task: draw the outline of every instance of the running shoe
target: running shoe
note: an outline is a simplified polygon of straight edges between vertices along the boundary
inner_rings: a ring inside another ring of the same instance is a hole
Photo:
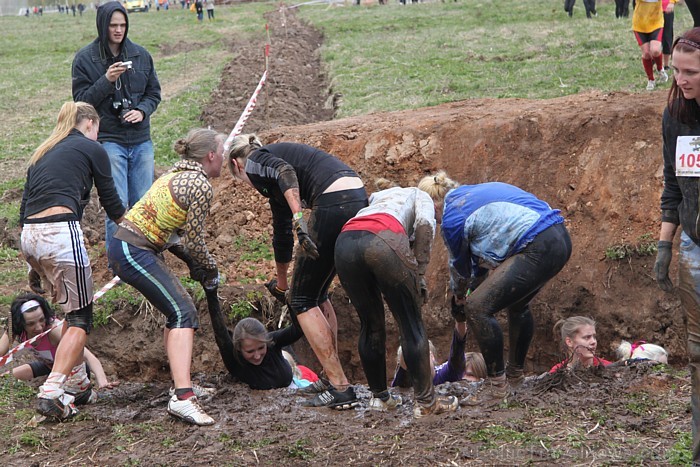
[[[655,88],[655,81],[653,80],[648,80],[648,82],[646,88],[647,91],[653,91]]]
[[[487,408],[497,406],[506,401],[510,393],[510,388],[504,374],[501,378],[490,378],[482,382],[476,393],[466,397],[459,404],[474,407],[478,406]]]
[[[297,390],[297,393],[303,395],[311,395],[323,393],[323,392],[334,388],[332,384],[328,381],[322,378],[320,378],[309,385],[304,387]]]
[[[188,399],[180,400],[174,394],[169,401],[167,409],[167,412],[173,416],[191,424],[202,426],[213,425],[215,422],[213,418],[206,414],[199,404],[199,403],[195,395]]]
[[[369,404],[369,409],[375,411],[379,411],[383,412],[395,409],[402,404],[402,398],[398,395],[390,394],[388,400],[383,400],[377,397],[371,397]]]
[[[357,406],[359,402],[352,387],[348,387],[345,391],[338,391],[332,388],[316,395],[314,398],[303,401],[301,405],[307,407],[329,407],[338,410],[346,410]]]
[[[662,69],[658,71],[659,78],[659,82],[661,83],[665,83],[668,81],[669,77],[665,69]]]
[[[199,401],[205,401],[211,399],[216,391],[216,388],[207,388],[196,385],[192,385],[192,390]],[[169,396],[171,397],[175,394],[175,390],[172,386],[169,390]]]
[[[40,398],[37,401],[37,406],[36,408],[38,413],[44,416],[56,419],[56,420],[63,421],[73,417],[80,412],[75,407],[73,403],[64,404],[59,398],[52,399]]]
[[[440,397],[436,397],[432,404],[426,405],[417,404],[414,410],[414,418],[421,418],[430,415],[436,415],[444,413],[456,411],[459,402],[455,396],[442,396]]]

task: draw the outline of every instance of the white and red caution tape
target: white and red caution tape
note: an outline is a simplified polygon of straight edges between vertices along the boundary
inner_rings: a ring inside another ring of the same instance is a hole
[[[97,301],[100,298],[107,292],[115,286],[120,282],[120,278],[116,275],[115,277],[102,287],[99,291],[94,294],[93,298],[93,302]]]
[[[32,344],[50,332],[57,327],[63,325],[63,320],[59,320],[52,326],[50,328],[34,337],[23,342],[12,349],[5,355],[0,358],[0,367],[1,367],[9,363],[13,360],[13,356],[19,352]]]
[[[258,85],[240,117],[224,144],[224,151],[227,152],[234,138],[240,134],[245,123],[255,107],[257,103],[257,96],[265,83],[267,75],[267,70],[265,70]]]

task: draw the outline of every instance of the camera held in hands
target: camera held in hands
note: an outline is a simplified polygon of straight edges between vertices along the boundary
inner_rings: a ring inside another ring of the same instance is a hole
[[[113,114],[118,115],[120,119],[120,123],[123,125],[130,124],[124,118],[126,113],[133,109],[133,105],[130,99],[123,98],[119,100],[113,100],[112,105],[112,110]]]
[[[121,66],[126,68],[127,70],[132,69],[133,62],[131,61],[123,61],[125,62],[121,62]]]

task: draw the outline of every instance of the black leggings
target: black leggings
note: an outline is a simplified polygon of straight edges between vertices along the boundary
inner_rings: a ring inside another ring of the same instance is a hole
[[[572,248],[569,234],[563,224],[556,224],[542,232],[523,250],[507,259],[496,269],[490,272],[486,278],[468,297],[465,306],[467,320],[475,335],[487,366],[487,372],[490,377],[499,376],[505,372],[503,353],[503,333],[494,315],[502,309],[507,309],[509,330],[509,364],[523,369],[526,356],[534,331],[534,321],[528,304],[542,287],[564,267],[570,257]]]
[[[700,27],[700,0],[686,0],[686,4],[690,12],[694,22],[694,27]]]
[[[421,303],[417,266],[414,259],[396,251],[410,251],[406,235],[395,234],[396,244],[403,246],[393,249],[379,236],[367,231],[348,231],[340,234],[336,242],[335,261],[339,278],[359,316],[361,324],[358,346],[360,357],[370,390],[376,396],[387,390],[385,314],[382,295],[399,327],[402,349],[408,372],[412,376],[415,400],[425,405],[432,403],[434,396],[428,344],[428,339],[421,316]]]
[[[315,260],[303,254],[296,255],[292,281],[290,302],[292,313],[301,313],[318,306],[328,299],[327,292],[335,274],[334,255],[336,239],[345,223],[354,216],[359,210],[368,205],[366,192],[364,188],[329,193],[321,195],[314,204],[309,223],[309,235],[318,247],[319,258]]]
[[[629,6],[630,0],[615,0],[616,7],[615,14],[616,18],[620,18],[623,17],[627,18],[629,15]]]

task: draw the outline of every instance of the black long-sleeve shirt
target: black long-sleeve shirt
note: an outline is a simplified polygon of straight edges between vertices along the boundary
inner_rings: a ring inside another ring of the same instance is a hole
[[[671,116],[668,107],[664,112],[662,121],[663,133],[664,187],[661,199],[662,221],[672,223],[676,225],[680,224],[683,230],[696,244],[700,245],[700,218],[699,213],[700,177],[676,177],[676,153],[677,137],[682,136],[700,136],[700,124],[690,125],[683,124]]]
[[[273,247],[276,263],[286,263],[291,261],[294,242],[292,227],[292,213],[283,193],[292,188],[298,188],[303,206],[312,208],[316,199],[334,182],[343,177],[358,177],[357,173],[337,158],[319,149],[307,145],[294,143],[276,143],[267,145],[252,152],[249,156],[245,166],[247,175],[258,192],[269,199],[273,218]]]
[[[112,178],[110,162],[107,154],[100,144],[84,136],[80,131],[73,129],[68,136],[58,143],[33,165],[29,168],[20,207],[20,223],[24,223],[26,218],[53,206],[66,206],[76,215],[74,220],[81,221],[85,206],[89,203],[93,180],[98,192],[100,202],[109,217],[114,220],[119,219],[126,211],[117,192]]]

